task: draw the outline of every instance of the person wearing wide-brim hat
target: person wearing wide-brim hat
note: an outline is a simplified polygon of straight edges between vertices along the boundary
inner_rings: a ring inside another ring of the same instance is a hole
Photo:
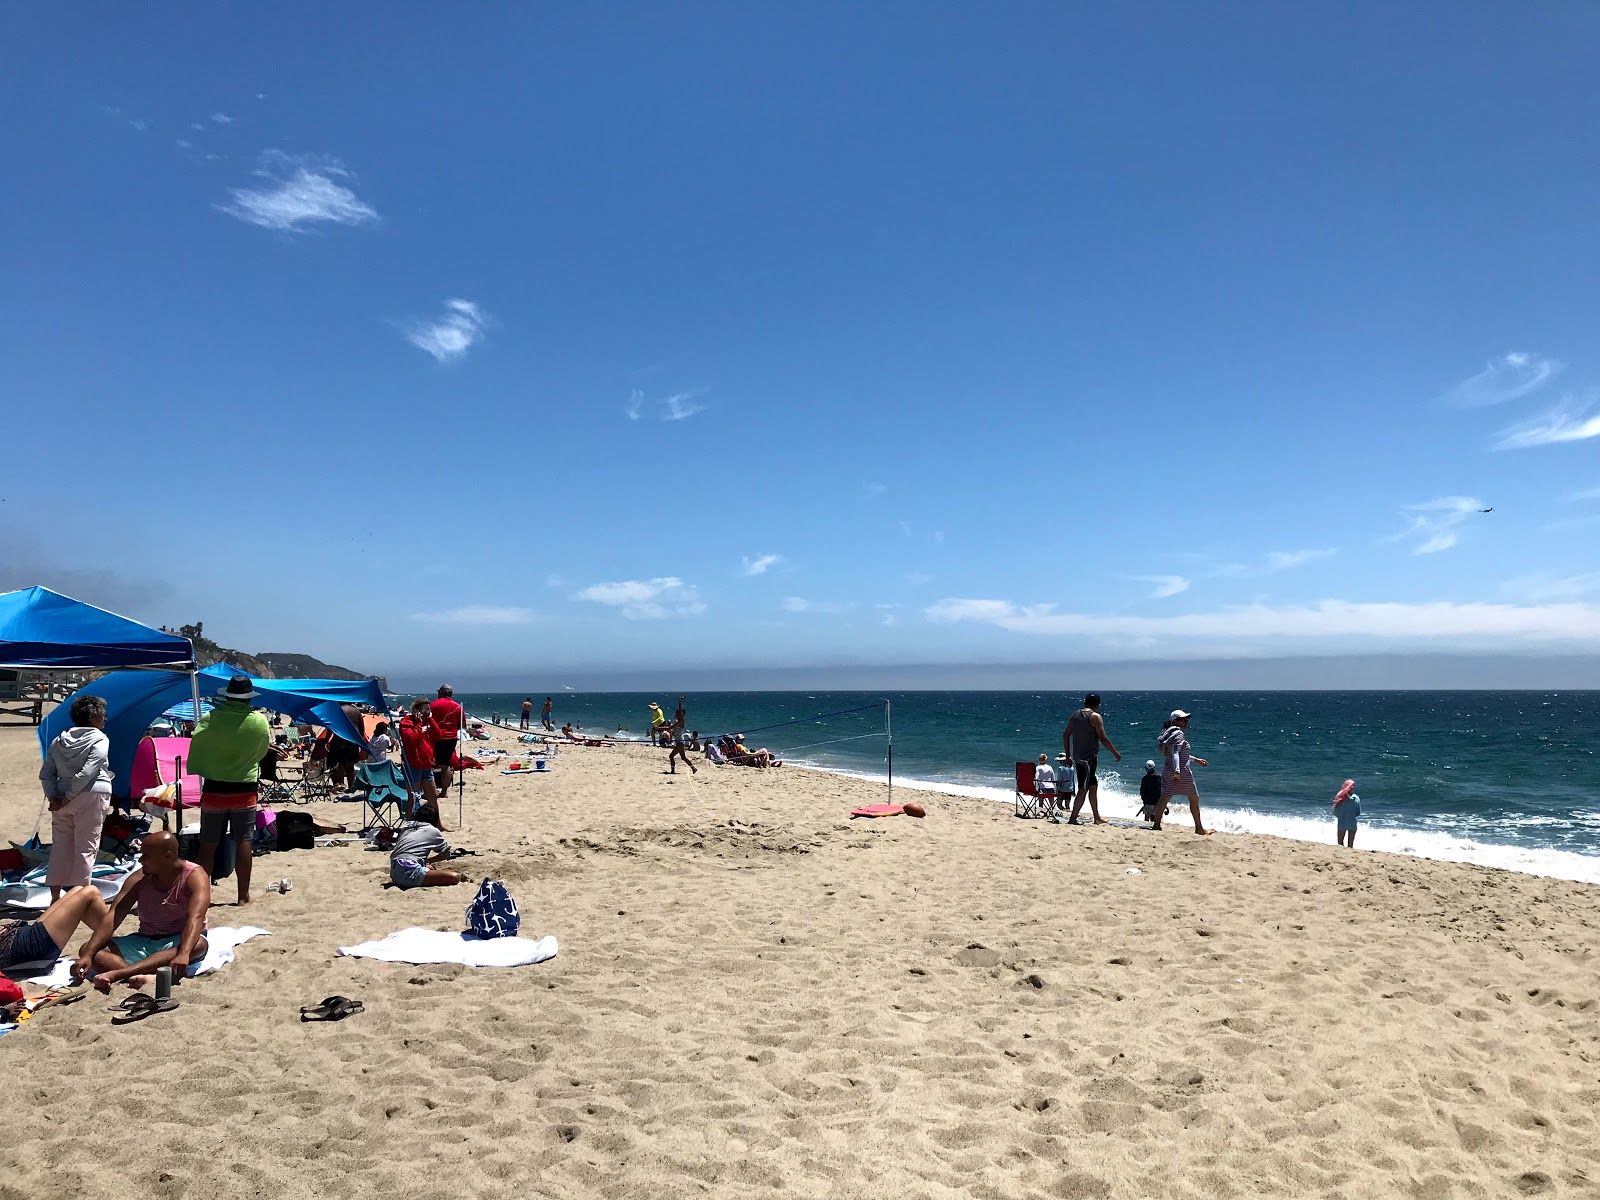
[[[234,841],[239,905],[250,903],[251,851],[259,791],[259,763],[271,747],[271,732],[265,716],[249,704],[257,694],[248,675],[235,674],[215,696],[216,706],[199,721],[190,744],[189,772],[202,778],[200,839],[196,862],[211,876],[217,847],[225,836]]]

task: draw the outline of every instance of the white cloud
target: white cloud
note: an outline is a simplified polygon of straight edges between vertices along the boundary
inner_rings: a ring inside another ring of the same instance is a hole
[[[901,519],[898,523],[903,534],[908,538],[912,536],[912,528],[908,521]]]
[[[936,543],[942,544],[945,540],[945,533],[941,530],[935,530],[932,535],[932,540]]]
[[[666,397],[659,402],[662,410],[660,418],[664,421],[677,421],[686,419],[706,410],[710,406],[699,402],[697,397],[703,393],[681,392]]]
[[[1156,576],[1135,576],[1136,581],[1150,583],[1154,586],[1149,598],[1157,599],[1172,597],[1188,590],[1192,584],[1186,577],[1172,575],[1160,575]]]
[[[1554,601],[1571,601],[1596,592],[1600,592],[1600,572],[1590,572],[1573,576],[1556,577],[1544,572],[1508,580],[1500,586],[1502,593],[1519,600],[1531,603],[1544,603]]]
[[[782,561],[782,556],[777,554],[764,554],[753,558],[746,556],[741,558],[741,573],[746,576],[760,576]]]
[[[1339,552],[1337,548],[1323,548],[1270,552],[1258,563],[1224,563],[1212,569],[1212,575],[1224,577],[1252,577],[1274,573],[1332,557]]]
[[[914,571],[907,573],[906,578],[907,582],[914,586],[921,586],[933,581],[934,576],[929,573],[921,571]]]
[[[1542,387],[1563,369],[1564,364],[1556,360],[1525,352],[1510,352],[1488,362],[1483,370],[1463,381],[1447,392],[1445,398],[1452,403],[1470,407],[1478,407],[1496,405],[1528,395]]]
[[[864,485],[864,493],[867,497],[872,498],[878,497],[884,495],[888,490],[887,485],[880,482],[869,482]]]
[[[276,151],[264,152],[255,174],[267,182],[262,187],[230,189],[231,202],[217,206],[220,210],[245,222],[266,228],[297,233],[322,222],[352,227],[378,220],[378,213],[340,180],[352,178],[337,160],[289,155]]]
[[[1411,603],[1363,603],[1334,600],[1276,607],[1260,604],[1175,616],[1147,617],[1126,615],[1056,612],[1054,604],[1020,606],[1001,599],[945,599],[925,609],[926,618],[937,623],[977,622],[995,625],[1012,632],[1048,636],[1144,637],[1191,639],[1231,639],[1243,645],[1273,639],[1407,639],[1436,642],[1442,639],[1600,643],[1600,605],[1578,603],[1535,605],[1441,602]]]
[[[706,607],[700,600],[695,588],[676,577],[659,577],[648,580],[634,580],[595,584],[576,592],[576,599],[594,602],[620,609],[622,616],[630,620],[663,619],[673,616],[693,616],[704,612]]]
[[[1567,495],[1567,501],[1573,503],[1581,503],[1593,501],[1600,501],[1600,486],[1583,489]]]
[[[412,344],[430,354],[440,363],[454,361],[464,356],[471,347],[482,340],[487,318],[479,306],[467,300],[457,298],[446,301],[444,312],[432,322],[414,322],[405,329],[405,335]]]
[[[1411,554],[1415,556],[1436,553],[1452,548],[1459,542],[1459,526],[1486,506],[1481,501],[1473,497],[1448,496],[1405,507],[1402,511],[1407,523],[1406,528],[1388,537],[1387,541],[1412,541]]]
[[[1306,549],[1291,551],[1277,551],[1268,553],[1266,562],[1267,570],[1275,572],[1288,569],[1334,556],[1339,552],[1335,547],[1321,549]]]
[[[210,119],[212,122],[220,125],[230,125],[235,123],[235,119],[227,114],[219,111],[211,114]]]
[[[1502,431],[1494,445],[1497,450],[1518,449],[1586,440],[1600,436],[1600,413],[1595,410],[1600,401],[1600,389],[1591,389],[1580,398],[1569,396],[1556,408],[1545,415]]]
[[[686,420],[709,408],[708,404],[699,401],[706,394],[704,389],[677,392],[650,402],[645,392],[639,389],[633,389],[624,408],[625,414],[629,420],[637,421],[643,418],[647,409],[653,407],[659,420],[671,422]]]
[[[139,132],[143,133],[153,126],[151,121],[140,117],[128,117],[118,106],[101,106],[100,111],[108,117],[125,123]]]
[[[538,619],[538,614],[529,609],[516,607],[476,606],[467,606],[436,612],[421,612],[410,614],[413,621],[444,624],[479,625],[504,625],[530,623]]]
[[[853,605],[844,603],[811,601],[797,596],[792,596],[785,599],[782,603],[783,610],[792,613],[824,613],[835,614],[849,610]]]

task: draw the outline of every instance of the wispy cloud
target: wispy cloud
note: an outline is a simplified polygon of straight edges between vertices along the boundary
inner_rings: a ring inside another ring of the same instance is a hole
[[[907,573],[905,578],[907,582],[914,586],[923,586],[930,582],[935,578],[932,574],[922,571],[913,571]]]
[[[869,498],[877,498],[887,493],[888,489],[886,484],[879,482],[869,482],[863,485],[864,494]]]
[[[110,118],[124,123],[139,132],[145,132],[152,127],[152,122],[141,117],[130,116],[124,113],[120,107],[105,105],[100,108],[101,113]]]
[[[671,422],[686,420],[708,409],[710,405],[700,400],[707,392],[703,389],[677,392],[651,401],[643,390],[633,388],[624,407],[624,413],[629,420],[636,421],[643,419],[647,411],[653,408],[659,420]]]
[[[663,619],[674,616],[693,616],[704,612],[706,607],[693,586],[676,577],[660,577],[648,580],[634,580],[594,584],[576,593],[575,599],[594,602],[619,609],[623,617],[630,620]]]
[[[466,625],[508,625],[529,623],[538,620],[538,614],[531,609],[516,607],[477,606],[466,606],[433,612],[419,612],[411,614],[411,620],[428,623]]]
[[[446,301],[443,313],[432,321],[413,321],[405,327],[405,335],[412,344],[428,353],[441,363],[458,360],[483,338],[487,317],[478,304],[464,299],[454,298]]]
[[[746,576],[760,576],[782,561],[782,556],[777,554],[763,554],[753,558],[747,556],[741,558],[741,573]]]
[[[235,118],[223,112],[213,112],[210,116],[210,120],[214,123],[221,125],[231,125],[235,123]]]
[[[299,233],[323,223],[353,227],[378,220],[378,211],[357,196],[343,181],[353,177],[336,159],[289,155],[278,151],[265,152],[254,174],[265,181],[262,186],[230,189],[231,201],[216,208],[247,223],[274,230]]]
[[[1600,486],[1582,489],[1569,494],[1566,499],[1573,503],[1581,503],[1595,501],[1600,501]]]
[[[1600,572],[1590,572],[1573,576],[1559,577],[1546,573],[1538,573],[1509,580],[1501,585],[1502,594],[1530,603],[1543,603],[1561,601],[1573,601],[1600,591]]]
[[[1567,396],[1559,406],[1546,414],[1502,431],[1494,445],[1497,450],[1519,449],[1587,440],[1600,436],[1600,389],[1591,389],[1580,396]]]
[[[700,393],[690,392],[680,392],[666,397],[660,401],[661,409],[661,419],[665,421],[677,421],[686,419],[706,410],[710,406],[699,401]]]
[[[1252,577],[1275,573],[1332,557],[1339,552],[1337,548],[1321,548],[1269,552],[1261,561],[1248,563],[1239,562],[1223,563],[1212,569],[1212,575],[1224,577]]]
[[[1336,548],[1324,548],[1320,549],[1305,549],[1290,551],[1274,551],[1267,554],[1267,569],[1274,572],[1290,569],[1304,564],[1329,558],[1339,553]]]
[[[1450,549],[1460,541],[1460,525],[1486,506],[1474,497],[1448,496],[1405,507],[1402,511],[1407,527],[1385,539],[1389,541],[1410,541],[1412,555],[1426,555]]]
[[[1186,639],[1220,639],[1244,645],[1283,639],[1402,639],[1436,643],[1443,639],[1600,643],[1600,604],[1527,605],[1442,602],[1410,603],[1363,603],[1334,600],[1287,606],[1252,605],[1184,615],[1151,617],[1111,614],[1058,612],[1053,604],[1023,605],[996,599],[945,599],[925,609],[926,618],[937,623],[975,622],[994,625],[1011,632],[1044,636],[1143,637]]]
[[[1489,361],[1482,370],[1458,384],[1444,395],[1450,403],[1471,407],[1493,406],[1529,395],[1543,386],[1563,370],[1564,364],[1556,360],[1527,352],[1510,352]]]
[[[1136,581],[1148,583],[1154,585],[1149,598],[1158,599],[1172,597],[1189,590],[1192,581],[1184,577],[1173,575],[1158,575],[1156,576],[1140,576],[1134,577]]]
[[[795,596],[786,598],[782,603],[783,610],[792,613],[819,613],[834,614],[846,611],[855,606],[846,603],[814,601]]]

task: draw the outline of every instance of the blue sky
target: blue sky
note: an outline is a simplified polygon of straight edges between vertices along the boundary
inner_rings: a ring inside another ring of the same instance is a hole
[[[951,4],[399,6],[274,5],[35,12],[11,25],[6,100],[0,396],[11,438],[0,515],[0,584],[48,583],[152,621],[202,620],[218,640],[252,650],[296,650],[386,673],[1219,657],[1389,651],[1600,650],[1600,168],[1589,144],[1600,121],[1600,7],[1453,2],[1409,5]]]

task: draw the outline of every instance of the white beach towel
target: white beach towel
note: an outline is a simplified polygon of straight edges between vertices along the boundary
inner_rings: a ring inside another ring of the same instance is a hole
[[[555,957],[558,952],[557,938],[549,935],[535,942],[517,937],[481,939],[469,933],[448,932],[418,928],[407,928],[380,940],[337,949],[340,955],[416,964],[457,963],[470,966],[509,967],[536,964]]]
[[[221,927],[207,931],[208,953],[198,962],[190,963],[185,975],[191,978],[216,972],[235,959],[235,947],[255,937],[269,935],[269,930],[249,926],[237,928]],[[24,983],[42,987],[68,987],[73,983],[70,972],[75,957],[64,956],[56,961],[53,967],[46,973],[23,979]]]

